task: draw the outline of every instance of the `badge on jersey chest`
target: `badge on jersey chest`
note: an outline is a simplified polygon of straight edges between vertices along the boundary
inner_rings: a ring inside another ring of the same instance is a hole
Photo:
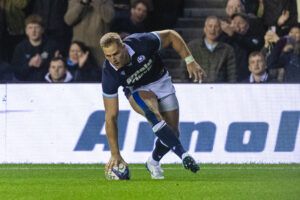
[[[140,63],[141,63],[146,59],[144,55],[140,55],[139,57],[138,55],[137,62]]]

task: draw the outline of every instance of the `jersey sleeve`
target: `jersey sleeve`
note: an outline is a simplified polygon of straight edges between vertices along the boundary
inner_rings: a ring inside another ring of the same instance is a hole
[[[150,36],[154,42],[152,43],[156,43],[153,45],[158,45],[157,51],[158,50],[162,49],[161,48],[161,39],[157,32],[149,32],[151,33],[148,33],[152,35]],[[153,37],[154,34],[154,39]]]
[[[110,98],[114,98],[118,97],[118,90],[119,86],[120,86],[118,77],[114,76],[107,68],[108,67],[104,67],[103,69],[102,78],[102,91],[103,97]]]

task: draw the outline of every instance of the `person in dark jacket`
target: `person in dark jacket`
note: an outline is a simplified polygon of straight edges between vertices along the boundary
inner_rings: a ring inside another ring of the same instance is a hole
[[[204,83],[221,82],[236,82],[237,77],[236,74],[236,64],[234,50],[231,46],[218,40],[221,33],[221,23],[218,17],[214,16],[208,16],[205,21],[204,30],[204,36],[198,39],[192,40],[188,45],[195,59],[203,68],[206,72],[207,76],[203,80]],[[185,69],[185,63],[181,62],[181,68]]]
[[[66,63],[64,58],[60,56],[58,56],[51,59],[49,67],[49,71],[46,75],[45,78],[46,82],[51,83],[64,83],[71,82],[73,78],[72,74],[67,70]]]
[[[220,40],[226,42],[230,44],[234,48],[236,57],[237,74],[238,76],[237,80],[240,81],[244,80],[245,78],[249,76],[249,72],[247,67],[248,63],[248,58],[249,54],[253,51],[258,51],[262,48],[264,39],[264,30],[259,27],[261,27],[259,21],[251,20],[251,16],[244,13],[235,13],[232,17],[231,25],[234,31],[233,35],[230,36],[223,34],[223,38]]]
[[[101,80],[101,72],[100,68],[90,53],[89,49],[87,48],[85,44],[79,41],[73,41],[71,44],[69,51],[69,55],[67,59],[67,68],[71,73],[73,77],[73,81],[76,82],[100,82]]]
[[[30,15],[25,21],[25,30],[27,38],[17,45],[15,49],[12,61],[16,77],[19,81],[38,82],[44,81],[44,77],[48,70],[49,62],[56,52],[60,52],[55,42],[42,37],[44,31],[41,17],[37,15]]]

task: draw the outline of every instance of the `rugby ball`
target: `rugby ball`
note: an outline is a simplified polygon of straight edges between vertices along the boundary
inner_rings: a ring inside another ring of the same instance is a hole
[[[128,180],[130,179],[130,175],[129,168],[125,165],[121,163],[120,162],[119,166],[115,166],[111,169],[107,171],[105,171],[105,176],[107,180]]]

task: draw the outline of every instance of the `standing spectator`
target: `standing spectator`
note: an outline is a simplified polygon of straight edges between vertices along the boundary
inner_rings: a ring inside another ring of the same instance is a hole
[[[276,27],[276,33],[280,36],[286,35],[292,26],[296,24],[297,22],[297,7],[296,0],[264,0],[263,2],[264,6],[264,10],[263,19],[265,26],[269,28],[269,27],[274,26]]]
[[[50,39],[55,40],[62,50],[64,55],[67,55],[67,53],[71,40],[72,36],[71,29],[64,21],[64,16],[67,10],[68,4],[68,0],[34,0],[33,3],[33,14],[36,14],[42,17],[45,31],[45,36],[46,36]]]
[[[46,74],[45,79],[47,82],[52,83],[62,83],[71,82],[73,78],[72,75],[67,69],[65,61],[63,58],[58,56],[51,59],[49,67],[49,72]]]
[[[69,51],[69,55],[67,61],[67,68],[71,73],[75,82],[100,82],[101,80],[101,71],[96,62],[90,54],[89,50],[88,49],[85,45],[85,44],[79,41],[73,41],[71,44]]]
[[[37,15],[31,15],[25,19],[25,31],[28,39],[25,39],[20,43],[17,46],[14,53],[12,62],[15,72],[16,78],[21,81],[25,81],[36,82],[43,81],[48,68],[50,59],[54,56],[55,52],[59,50],[54,42],[43,37],[43,30],[42,18]]]
[[[267,71],[267,67],[265,58],[263,53],[256,51],[254,52],[253,52],[249,55],[248,64],[249,71],[251,72],[250,77],[246,79],[242,82],[249,83],[267,83],[274,82],[276,81],[272,80]]]
[[[146,19],[148,13],[149,7],[147,3],[143,0],[136,0],[132,5],[130,12],[130,16],[126,18],[122,18],[116,19],[113,22],[111,27],[111,31],[116,32],[120,34],[121,38],[123,38],[133,33],[139,33],[147,31],[146,30],[144,23],[145,18]]]
[[[260,24],[256,24],[252,23],[250,28],[249,15],[241,13],[237,13],[232,16],[231,28],[233,26],[234,34],[225,40],[234,48],[236,57],[236,62],[238,79],[236,80],[240,81],[244,80],[249,74],[248,68],[246,67],[248,64],[248,55],[253,51],[258,51],[262,48],[263,44],[264,29],[262,29]]]
[[[221,27],[220,20],[214,16],[210,16],[206,18],[204,29],[204,37],[191,41],[188,45],[195,59],[203,68],[207,75],[203,80],[203,82],[236,82],[236,67],[234,51],[232,47],[218,40],[221,33]],[[185,65],[182,61],[181,68]]]
[[[223,32],[229,36],[231,36],[234,34],[234,30],[232,26],[231,25],[231,19],[234,14],[239,13],[245,13],[245,9],[243,4],[242,4],[241,0],[228,0],[225,9],[226,15],[226,19],[222,20],[221,23],[221,27]]]
[[[112,0],[69,0],[69,3],[67,11],[64,17],[66,23],[73,27],[73,40],[80,41],[87,45],[91,52],[91,53],[96,60],[98,65],[101,65],[104,60],[104,55],[99,49],[99,41],[102,35],[109,31],[109,27],[112,20],[114,16],[114,9]]]
[[[25,37],[24,30],[24,21],[27,15],[26,12],[26,8],[28,7],[30,0],[1,0],[0,3],[0,8],[2,8],[3,14],[2,13],[4,19],[3,24],[0,26],[4,25],[4,32],[3,32],[5,40],[2,41],[5,48],[5,51],[1,52],[3,53],[3,59],[8,62],[10,62],[15,48],[17,44],[21,42]]]

